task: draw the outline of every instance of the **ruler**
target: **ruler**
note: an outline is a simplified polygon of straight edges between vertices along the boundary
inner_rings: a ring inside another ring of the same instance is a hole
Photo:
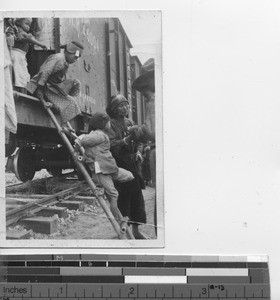
[[[139,300],[174,299],[193,300],[202,298],[216,300],[243,300],[251,299],[266,300],[270,299],[270,288],[268,262],[267,257],[261,256],[248,257],[190,256],[162,255],[82,255],[65,255],[0,255],[0,300],[19,299],[45,300],[64,299],[109,299],[114,300],[126,298],[131,298]]]

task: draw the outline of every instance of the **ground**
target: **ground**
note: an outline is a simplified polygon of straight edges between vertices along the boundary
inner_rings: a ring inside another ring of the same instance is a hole
[[[117,239],[116,234],[112,226],[102,208],[97,203],[94,205],[85,204],[85,211],[69,211],[69,216],[65,219],[59,219],[59,230],[51,235],[41,234],[32,232],[32,239]],[[20,192],[24,191],[32,194],[49,193],[51,194],[58,191],[58,186],[60,190],[71,186],[72,185],[71,181],[66,182],[59,180],[59,184],[57,185],[58,179],[48,180],[43,178],[48,178],[49,174],[44,170],[36,173],[35,179],[36,177],[35,183],[29,184],[25,184],[21,190],[16,186],[12,192]],[[147,224],[139,225],[140,230],[148,239],[155,239],[154,214],[155,188],[147,187],[143,190],[143,194],[145,201],[147,217]],[[15,177],[13,173],[6,173],[6,186],[20,182]],[[22,228],[22,225],[17,225],[17,228]]]

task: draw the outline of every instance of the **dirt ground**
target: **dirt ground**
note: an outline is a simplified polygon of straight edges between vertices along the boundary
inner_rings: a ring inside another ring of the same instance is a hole
[[[68,210],[68,217],[65,219],[59,219],[56,214],[53,218],[58,218],[59,227],[58,231],[50,235],[31,232],[31,238],[34,239],[117,239],[116,233],[103,210],[97,202],[93,205],[85,204],[85,208],[84,211],[78,211]],[[20,188],[16,186],[8,190],[9,193],[23,193],[21,192],[32,194],[51,194],[72,186],[75,180],[50,179],[47,171],[43,170],[36,173],[35,179],[37,178],[34,183],[30,184],[29,183]],[[147,187],[143,192],[145,202],[147,217],[147,223],[139,226],[139,230],[149,239],[155,239],[154,214],[155,188]],[[13,173],[6,173],[6,186],[20,182],[16,178]],[[22,225],[17,225],[12,228],[23,229]]]

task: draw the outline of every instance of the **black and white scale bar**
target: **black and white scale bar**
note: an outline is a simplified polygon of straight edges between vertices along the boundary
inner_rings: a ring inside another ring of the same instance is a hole
[[[134,300],[155,299],[176,299],[193,300],[201,298],[215,300],[247,300],[251,299],[270,300],[270,293],[268,260],[265,256],[241,257],[216,257],[156,255],[99,255],[0,255],[0,298],[37,300],[76,299],[115,300],[123,298],[134,298]]]
[[[21,268],[17,267],[5,267],[0,269],[1,278],[0,282],[80,282],[105,283],[163,283],[213,283],[269,283],[269,278],[268,269],[203,269],[199,268],[189,269],[173,268],[175,269],[165,268],[142,268],[138,269],[132,268],[107,268],[67,267],[44,268],[38,267],[25,267]]]
[[[0,284],[0,299],[5,297],[11,299],[16,298],[27,299],[52,297],[55,298],[65,298],[69,299],[74,298],[89,298],[110,299],[114,298],[118,299],[123,298],[145,298],[156,299],[160,298],[169,300],[173,299],[204,298],[208,298],[213,300],[212,298],[240,298],[248,299],[259,298],[269,300],[270,294],[270,290],[269,285],[259,284],[173,284],[131,284],[103,284],[73,283],[69,284],[63,283],[54,283],[50,284],[46,283],[19,283],[21,284],[14,283],[12,284]]]
[[[147,267],[151,268],[156,267],[166,267],[175,268],[179,267],[184,268],[268,268],[268,260],[266,256],[208,256],[189,256],[167,255],[125,255],[81,254],[70,254],[62,255],[0,255],[0,261],[2,265],[19,266],[28,265],[32,266],[33,265],[40,266],[41,263],[50,265],[51,266],[75,266],[80,265],[85,266],[99,263],[102,266],[115,267]]]
[[[80,266],[85,267],[90,267],[94,266],[99,267],[120,267],[149,268],[249,268],[268,268],[268,263],[264,262],[235,262],[237,263],[229,262],[206,263],[204,262],[142,262],[120,261],[122,262],[114,261],[76,261],[46,261],[48,260],[39,261],[33,260],[35,261],[22,261],[14,260],[8,261],[5,260],[1,262],[3,266],[21,266],[19,267],[30,266],[42,267],[49,266],[70,266],[76,267]]]

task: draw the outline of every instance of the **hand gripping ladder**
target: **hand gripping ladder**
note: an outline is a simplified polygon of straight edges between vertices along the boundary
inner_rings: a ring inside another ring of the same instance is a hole
[[[82,161],[82,156],[78,156],[73,147],[71,143],[64,132],[47,102],[43,99],[39,99],[42,103],[55,126],[58,132],[66,146],[80,172],[83,174],[85,180],[88,184],[96,197],[108,218],[117,234],[119,239],[135,239],[127,223],[128,219],[122,218],[122,222],[119,224],[116,220],[106,202],[102,193],[100,193],[86,169]],[[80,152],[83,156],[84,149],[80,147]],[[75,138],[78,137],[72,132],[69,133]]]

